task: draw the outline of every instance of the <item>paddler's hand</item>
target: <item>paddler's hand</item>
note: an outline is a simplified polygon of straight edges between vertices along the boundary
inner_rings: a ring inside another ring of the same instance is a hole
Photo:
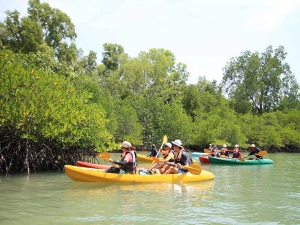
[[[177,168],[182,169],[182,165],[179,163],[177,163]]]
[[[108,159],[109,162],[113,163],[113,160],[112,159]]]

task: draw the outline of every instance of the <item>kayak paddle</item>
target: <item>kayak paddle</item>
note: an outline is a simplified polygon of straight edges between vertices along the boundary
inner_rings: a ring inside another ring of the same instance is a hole
[[[262,151],[261,151],[257,154],[256,155],[260,156],[264,156],[268,153],[266,152],[268,151],[264,150]]]
[[[115,163],[108,161],[110,158],[110,154],[106,152],[101,153],[99,154],[99,158],[101,158],[105,160],[109,163],[110,163],[115,167],[119,168],[120,166],[115,164]]]
[[[168,139],[166,135],[164,135],[163,140],[163,142],[160,148],[161,150],[163,146],[163,145],[167,143]],[[154,165],[155,161],[152,161],[150,168],[151,167]],[[156,157],[157,158],[159,154],[160,150],[158,150]]]
[[[206,153],[210,153],[210,150],[208,149],[204,149],[205,154]]]
[[[163,145],[167,143],[168,139],[166,135],[164,135],[163,140],[163,142],[160,148],[161,150],[163,146]],[[159,149],[158,152],[156,156],[156,158],[157,158],[159,154]]]

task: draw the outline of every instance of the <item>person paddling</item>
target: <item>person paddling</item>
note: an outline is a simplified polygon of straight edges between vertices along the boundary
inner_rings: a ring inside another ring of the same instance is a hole
[[[166,169],[165,165],[166,166],[165,162],[174,162],[174,151],[172,149],[172,144],[170,143],[166,143],[164,146],[164,148],[159,150],[163,155],[163,159],[161,163],[162,164],[155,164],[149,169],[152,174],[152,172],[159,173],[163,173]],[[151,171],[154,169],[156,169],[155,171]],[[164,169],[164,170],[161,169],[165,168]]]
[[[228,151],[227,146],[228,145],[224,144],[221,150],[220,155],[221,158],[228,158],[229,156],[229,149]]]
[[[192,163],[188,154],[184,149],[184,148],[181,141],[179,140],[175,140],[175,141],[171,143],[173,144],[175,153],[176,153],[175,160],[175,164],[170,166],[164,173],[165,174],[179,174],[188,172],[188,170],[184,169],[184,166],[188,166]]]
[[[239,145],[236,144],[234,149],[233,152],[232,158],[233,158],[241,160],[242,156],[240,150]]]
[[[249,147],[250,149],[250,153],[245,157],[249,157],[251,155],[255,155],[256,158],[254,159],[263,159],[263,157],[258,155],[257,154],[261,151],[257,146],[256,148],[255,144],[251,144]]]
[[[124,141],[120,146],[123,152],[121,156],[121,160],[119,161],[115,161],[111,159],[109,159],[109,162],[120,166],[119,171],[120,172],[113,172],[116,170],[112,167],[107,170],[107,172],[118,173],[135,174],[136,172],[137,165],[138,163],[136,154],[135,149],[136,148],[132,146],[130,142],[126,141]]]

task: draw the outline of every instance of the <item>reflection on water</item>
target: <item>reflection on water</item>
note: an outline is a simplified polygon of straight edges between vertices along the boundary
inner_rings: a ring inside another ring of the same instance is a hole
[[[74,182],[65,175],[59,172],[55,173],[39,173],[28,176],[23,174],[4,177],[0,177],[0,191],[1,195],[0,208],[0,224],[79,224],[83,223],[94,224],[207,224],[300,224],[300,218],[299,202],[300,198],[300,184],[299,180],[300,162],[300,154],[267,154],[274,161],[274,165],[248,166],[234,166],[203,164],[203,169],[211,172],[215,175],[215,179],[211,181],[195,182],[180,184],[150,184],[139,183],[119,184]],[[149,165],[141,163],[141,168]]]
[[[112,219],[122,221],[122,220],[139,221],[149,218],[148,214],[154,211],[157,211],[157,215],[162,215],[170,210],[175,212],[182,207],[190,210],[193,207],[199,207],[202,198],[208,198],[212,197],[213,191],[214,181],[207,181],[203,182],[184,184],[170,184],[166,183],[152,184],[141,184],[137,183],[131,184],[106,184],[84,183],[74,182],[70,183],[65,191],[64,202],[71,202],[71,204],[66,206],[76,215],[80,215],[83,209],[88,210],[90,214],[94,214],[93,218],[82,215],[80,217],[81,221],[105,220],[108,217]],[[76,202],[80,202],[82,204],[72,204]],[[104,217],[100,215],[105,215]]]

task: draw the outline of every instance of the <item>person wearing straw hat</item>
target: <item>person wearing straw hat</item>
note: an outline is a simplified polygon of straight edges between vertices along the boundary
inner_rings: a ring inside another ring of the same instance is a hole
[[[252,144],[248,147],[250,148],[250,153],[245,157],[249,157],[251,155],[255,155],[256,158],[254,159],[263,159],[263,157],[258,155],[257,155],[260,151],[260,149],[259,148],[254,145],[256,144]]]

